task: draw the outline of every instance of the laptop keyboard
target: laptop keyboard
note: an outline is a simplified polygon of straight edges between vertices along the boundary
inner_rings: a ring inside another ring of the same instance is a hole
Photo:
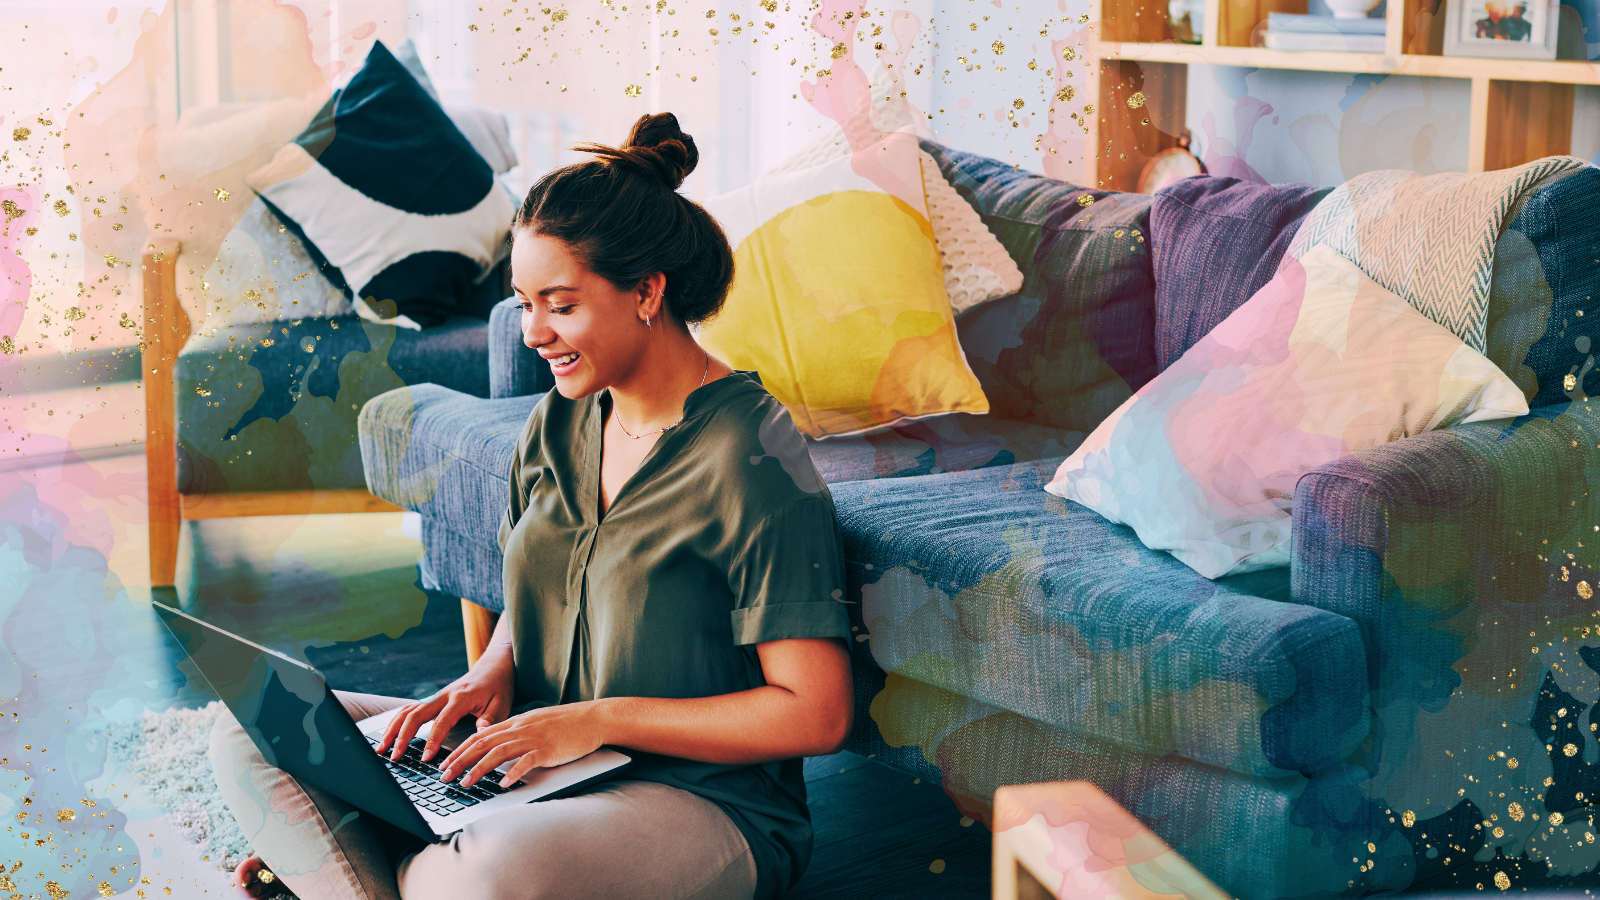
[[[441,769],[432,761],[422,761],[421,756],[427,742],[421,738],[413,738],[400,761],[392,761],[386,753],[381,758],[392,775],[416,805],[440,815],[448,815],[504,793],[508,790],[486,777],[463,790],[457,782],[447,783],[440,780]],[[367,740],[376,750],[380,740],[367,735]]]

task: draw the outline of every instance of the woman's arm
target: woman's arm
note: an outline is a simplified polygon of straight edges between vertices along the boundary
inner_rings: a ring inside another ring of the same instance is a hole
[[[579,758],[605,744],[713,763],[750,764],[837,752],[849,734],[854,714],[848,649],[841,639],[819,638],[777,640],[756,644],[767,684],[750,690],[702,698],[617,697],[537,709],[478,732],[441,763],[447,781],[466,768],[461,783],[467,786],[508,760],[518,759],[501,783],[512,784],[533,768],[558,765]]]

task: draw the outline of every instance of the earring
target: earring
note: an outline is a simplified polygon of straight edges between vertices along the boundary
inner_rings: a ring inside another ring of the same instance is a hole
[[[651,317],[647,315],[646,319],[647,329],[651,328],[650,319]]]

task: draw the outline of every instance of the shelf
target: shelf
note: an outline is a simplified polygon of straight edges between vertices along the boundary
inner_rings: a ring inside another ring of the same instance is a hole
[[[1300,52],[1249,46],[1274,12],[1306,14],[1309,0],[1204,0],[1204,27],[1200,44],[1175,43],[1165,0],[1090,0],[1090,19],[1101,23],[1086,51],[1093,63],[1083,92],[1091,103],[1072,111],[1074,124],[1083,131],[1083,158],[1077,162],[1087,183],[1106,190],[1135,191],[1140,175],[1153,157],[1176,145],[1187,124],[1187,92],[1190,64],[1346,74],[1402,75],[1463,80],[1471,84],[1467,116],[1467,172],[1479,172],[1515,166],[1544,156],[1570,153],[1577,86],[1600,86],[1600,62],[1456,57],[1442,56],[1445,0],[1387,0],[1385,53]]]
[[[1132,62],[1199,64],[1311,71],[1384,74],[1506,81],[1519,81],[1582,85],[1600,85],[1600,65],[1593,62],[1493,59],[1406,54],[1397,57],[1384,54],[1272,50],[1263,48],[1223,47],[1173,43],[1102,42],[1103,59],[1119,59]]]

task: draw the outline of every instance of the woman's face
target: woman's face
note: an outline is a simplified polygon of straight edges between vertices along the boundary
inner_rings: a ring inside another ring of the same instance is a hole
[[[625,379],[638,358],[646,329],[639,315],[639,291],[619,291],[605,278],[587,269],[561,240],[524,229],[517,229],[511,256],[513,286],[522,308],[521,323],[524,343],[550,361],[557,388],[569,400],[585,396]]]

